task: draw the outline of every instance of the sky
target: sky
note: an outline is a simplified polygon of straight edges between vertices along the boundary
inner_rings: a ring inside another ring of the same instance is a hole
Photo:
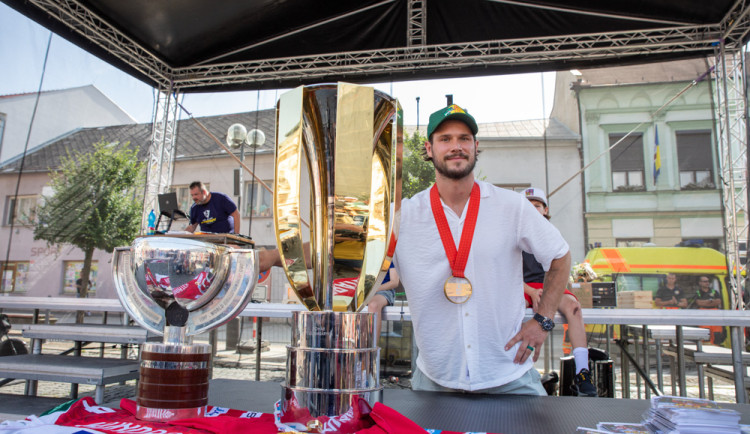
[[[52,36],[46,69],[43,74],[44,58],[51,32],[23,16],[4,4],[0,4],[0,95],[36,92],[42,81],[42,90],[56,90],[93,84],[104,94],[139,122],[150,122],[153,115],[154,88],[122,72],[56,35]],[[453,94],[453,102],[463,107],[481,123],[546,118],[551,110],[554,91],[554,72],[510,75],[384,83],[372,83],[373,87],[399,99],[404,111],[404,122],[408,125],[425,124],[430,113],[446,105],[446,94]],[[190,94],[184,95],[183,106],[194,116],[206,116],[273,108],[278,97],[288,89]],[[181,118],[188,117],[182,112]]]

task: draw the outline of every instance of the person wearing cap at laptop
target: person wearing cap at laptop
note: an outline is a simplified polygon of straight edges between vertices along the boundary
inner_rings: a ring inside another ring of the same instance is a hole
[[[419,350],[411,387],[416,390],[546,395],[532,362],[538,359],[541,346],[554,325],[552,320],[570,273],[570,255],[568,246],[557,229],[536,212],[531,204],[518,194],[475,179],[473,172],[478,155],[477,126],[475,119],[458,105],[451,105],[430,114],[423,156],[434,164],[436,176],[435,185],[401,202],[399,238],[395,249],[394,262],[408,299],[415,339]],[[523,322],[525,311],[522,292],[522,251],[533,252],[548,269],[544,293],[538,305],[536,318]],[[277,250],[260,252],[260,271],[280,265],[281,260]]]
[[[572,387],[578,396],[594,397],[598,395],[597,391],[591,380],[591,376],[588,367],[588,352],[585,328],[580,304],[574,294],[566,289],[559,305],[558,309],[568,322],[570,340],[576,368],[576,373]],[[545,277],[545,270],[532,254],[523,251],[524,296],[526,301],[526,307],[530,307],[536,312],[537,306],[543,293],[543,284]],[[522,193],[542,216],[549,220],[550,216],[547,199],[544,191],[538,188],[528,188]]]
[[[189,188],[191,196],[194,202],[190,209],[190,224],[186,227],[186,231],[190,232],[194,232],[199,225],[202,232],[221,233],[235,233],[239,235],[240,215],[236,205],[228,196],[222,193],[213,192],[209,192],[203,183],[198,180],[190,184]]]

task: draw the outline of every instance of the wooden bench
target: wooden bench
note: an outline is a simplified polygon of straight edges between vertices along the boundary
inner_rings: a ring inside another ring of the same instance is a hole
[[[0,357],[0,376],[27,380],[26,395],[36,396],[37,381],[51,381],[71,383],[71,398],[77,398],[77,384],[96,385],[95,397],[96,403],[103,403],[104,385],[139,378],[139,360],[126,359],[127,353],[123,351],[120,359],[97,357],[81,357],[80,352],[84,343],[91,342],[138,345],[147,341],[159,338],[150,334],[143,328],[130,326],[79,324],[30,324],[21,326],[23,336],[32,339],[32,354]],[[47,339],[75,341],[75,356],[64,355],[42,354],[42,342]]]

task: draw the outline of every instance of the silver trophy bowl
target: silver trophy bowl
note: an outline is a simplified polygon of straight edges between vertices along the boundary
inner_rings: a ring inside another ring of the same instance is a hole
[[[133,319],[146,329],[162,336],[166,326],[186,327],[184,335],[189,336],[203,333],[226,323],[240,313],[249,301],[257,281],[258,269],[257,253],[254,249],[236,248],[189,238],[165,236],[147,236],[136,239],[131,247],[117,248],[114,253],[113,270],[116,290],[124,308]]]
[[[239,314],[249,301],[257,281],[258,269],[257,251],[203,241],[199,237],[147,236],[137,238],[132,246],[115,249],[113,271],[117,293],[124,308],[131,317],[144,328],[163,337],[163,343],[145,343],[141,349],[140,377],[137,399],[136,417],[143,420],[160,421],[204,416],[208,398],[208,384],[211,361],[211,349],[209,345],[192,343],[193,336],[223,325]]]

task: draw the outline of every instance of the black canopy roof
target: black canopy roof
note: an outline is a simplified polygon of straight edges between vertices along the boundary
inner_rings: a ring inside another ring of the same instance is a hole
[[[497,74],[646,62],[710,55],[722,39],[729,48],[741,46],[748,33],[748,5],[742,0],[571,0],[565,1],[523,0],[325,0],[179,0],[1,0],[12,7],[69,40],[140,79],[161,89],[172,87],[183,92],[291,87],[301,84],[330,81],[369,82]]]

